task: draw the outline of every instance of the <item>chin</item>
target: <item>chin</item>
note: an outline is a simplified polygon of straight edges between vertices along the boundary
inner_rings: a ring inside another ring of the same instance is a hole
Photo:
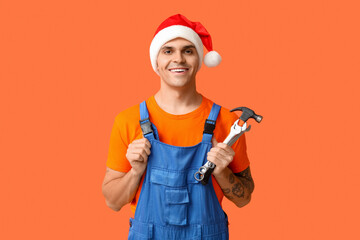
[[[181,88],[186,86],[189,85],[189,81],[185,80],[177,79],[170,79],[167,81],[165,81],[166,85],[171,86],[169,87],[174,87]]]

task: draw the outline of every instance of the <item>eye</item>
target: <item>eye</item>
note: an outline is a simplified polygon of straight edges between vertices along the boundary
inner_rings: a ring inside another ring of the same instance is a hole
[[[194,53],[193,52],[191,49],[187,49],[186,51],[185,49],[185,53],[190,54]]]
[[[165,49],[164,54],[170,54],[171,52],[171,50],[166,50]]]

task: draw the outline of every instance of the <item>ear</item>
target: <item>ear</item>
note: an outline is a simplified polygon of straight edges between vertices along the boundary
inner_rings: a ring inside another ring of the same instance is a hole
[[[213,147],[217,145],[218,143],[218,142],[213,134],[212,140],[210,141],[212,141],[212,145]]]

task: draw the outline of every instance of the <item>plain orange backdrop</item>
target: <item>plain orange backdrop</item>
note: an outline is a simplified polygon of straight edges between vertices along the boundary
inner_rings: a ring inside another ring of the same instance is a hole
[[[252,122],[253,128],[247,135],[248,153],[255,182],[255,190],[250,204],[240,209],[225,199],[224,208],[230,219],[230,239],[266,240],[311,239],[359,239],[360,189],[359,175],[360,159],[359,148],[360,72],[359,70],[359,1],[290,1],[282,0],[264,1],[130,1],[48,1],[0,0],[0,149],[1,166],[0,171],[0,239],[126,239],[128,231],[128,218],[132,215],[128,206],[116,213],[107,207],[101,191],[111,129],[115,116],[127,107],[137,104],[156,92],[159,87],[159,78],[152,70],[148,54],[150,43],[157,26],[169,16],[180,12],[193,21],[200,21],[212,35],[214,47],[223,57],[222,65],[211,69],[203,66],[197,77],[198,90],[217,103],[228,108],[249,106],[265,117],[261,124]]]

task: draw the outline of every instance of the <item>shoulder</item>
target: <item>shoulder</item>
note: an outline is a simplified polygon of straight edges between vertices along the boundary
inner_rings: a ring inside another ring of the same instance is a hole
[[[236,113],[232,112],[227,108],[220,105],[215,102],[217,105],[221,106],[220,112],[219,113],[217,122],[224,123],[224,124],[228,122],[231,125],[239,118]],[[204,96],[204,100],[205,100],[207,105],[211,108],[214,102],[211,100],[205,97]]]
[[[135,122],[140,120],[140,113],[139,104],[132,106],[122,111],[116,115],[115,120],[117,123],[121,123],[121,124],[129,122]]]
[[[231,128],[235,121],[239,118],[234,112],[230,112],[228,108],[222,107],[219,113],[217,121],[218,130],[219,130],[223,133],[229,134],[229,132]],[[224,135],[223,138],[225,137]]]
[[[224,107],[219,104],[217,104],[221,106],[221,108],[216,121],[216,125],[214,133],[215,136],[218,141],[223,141],[226,137],[235,121],[239,118],[236,113],[232,112],[230,112],[228,108]],[[214,102],[210,100],[205,98],[208,103],[211,107],[213,103]]]
[[[122,139],[123,139],[124,143],[128,144],[134,140],[141,137],[142,135],[140,125],[139,123],[140,119],[140,109],[139,104],[137,104],[126,109],[117,114],[115,118],[115,123],[114,123],[118,129]]]
[[[232,123],[238,119],[239,118],[237,114],[233,112],[229,112],[231,111],[227,108],[223,107],[222,106],[219,114],[219,117],[224,121],[230,121]]]

